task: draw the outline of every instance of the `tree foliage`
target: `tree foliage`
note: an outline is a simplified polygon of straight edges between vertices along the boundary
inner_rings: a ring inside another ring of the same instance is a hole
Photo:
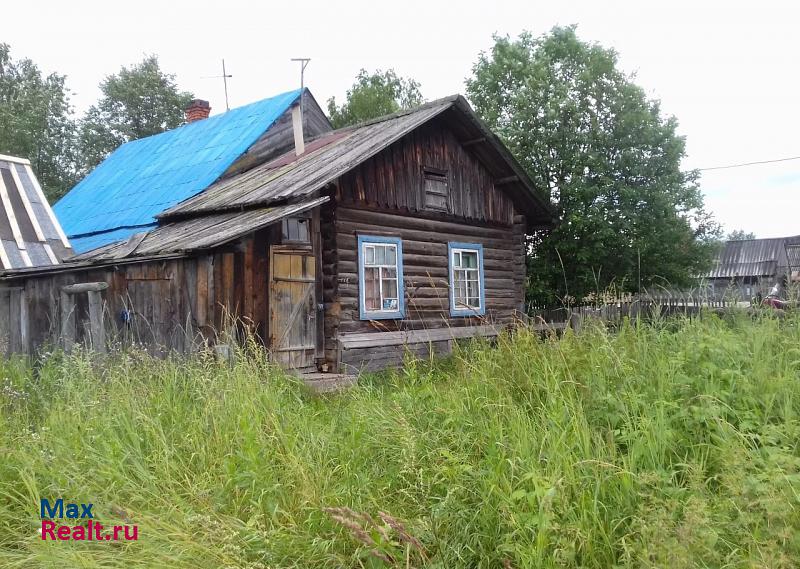
[[[748,232],[742,229],[738,229],[729,233],[726,237],[726,241],[731,241],[752,240],[756,239],[756,235],[752,232]]]
[[[390,69],[384,72],[379,69],[372,73],[362,69],[357,76],[355,81],[351,88],[347,91],[346,100],[341,106],[337,105],[335,98],[331,97],[328,101],[328,113],[334,128],[339,128],[357,123],[420,105],[424,100],[419,89],[420,84],[412,79],[398,77],[394,71]]]
[[[0,153],[29,159],[33,169],[47,196],[51,201],[63,195],[75,182],[75,145],[77,128],[70,103],[70,93],[65,84],[65,76],[54,73],[45,76],[33,61],[25,58],[13,61],[9,44],[0,43]]]
[[[193,97],[190,92],[179,91],[173,74],[164,73],[160,67],[157,56],[151,55],[132,67],[122,67],[118,74],[107,76],[100,85],[102,95],[99,101],[89,109],[81,125],[80,138],[83,170],[87,172],[123,143],[163,132],[181,125],[184,120],[184,110]]]
[[[553,302],[557,298],[578,298],[612,285],[625,291],[666,284],[686,286],[709,262],[718,228],[704,208],[696,171],[683,171],[680,164],[685,152],[685,140],[676,133],[677,119],[663,116],[658,101],[649,99],[632,78],[618,69],[616,52],[578,39],[574,27],[556,28],[540,38],[524,32],[517,40],[497,36],[492,51],[480,55],[466,89],[478,113],[503,138],[539,188],[547,192],[557,209],[561,222],[548,234],[534,236],[535,249],[529,260],[530,299],[540,302]]]

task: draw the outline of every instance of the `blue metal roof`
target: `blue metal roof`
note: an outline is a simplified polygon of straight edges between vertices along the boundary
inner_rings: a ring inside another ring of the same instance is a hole
[[[99,246],[126,238],[134,233],[148,230],[156,225],[155,214],[205,190],[274,123],[300,96],[302,90],[294,90],[152,136],[123,144],[52,207],[76,252],[83,252]]]

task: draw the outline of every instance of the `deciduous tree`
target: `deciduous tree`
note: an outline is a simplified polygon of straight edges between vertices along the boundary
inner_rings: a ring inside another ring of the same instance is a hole
[[[151,55],[132,67],[124,67],[116,74],[107,76],[100,85],[102,95],[99,101],[89,109],[82,123],[80,135],[82,167],[86,173],[123,143],[160,133],[181,125],[184,120],[184,110],[193,97],[191,93],[178,90],[174,75],[163,72],[155,55]]]
[[[615,51],[578,39],[574,27],[556,28],[540,38],[525,32],[518,38],[496,37],[493,48],[479,56],[466,90],[479,115],[502,137],[536,183],[557,206],[560,222],[551,232],[533,236],[536,246],[529,260],[530,298],[542,303],[570,297],[577,298],[613,285],[628,291],[658,285],[685,286],[706,267],[713,252],[713,241],[719,229],[705,209],[696,171],[683,171],[681,161],[685,154],[685,139],[677,133],[677,119],[663,115],[658,101],[648,98],[642,88],[619,69]]]
[[[341,106],[337,105],[334,96],[328,100],[328,113],[334,128],[339,128],[420,105],[424,100],[419,89],[420,85],[412,79],[398,77],[392,68],[386,71],[377,70],[373,73],[369,73],[363,68],[357,76],[353,86],[347,91],[346,100]]]
[[[731,232],[724,238],[728,241],[753,240],[757,238],[754,232],[748,232],[742,229],[738,229]]]
[[[13,61],[9,44],[0,43],[0,153],[29,159],[34,170],[48,198],[52,201],[64,194],[75,182],[75,146],[77,130],[70,101],[70,93],[65,84],[65,76],[54,73],[45,76],[34,62],[26,58]]]

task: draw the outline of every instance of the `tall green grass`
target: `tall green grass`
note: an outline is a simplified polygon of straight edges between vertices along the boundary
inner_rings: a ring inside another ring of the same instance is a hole
[[[368,380],[346,393],[320,399],[269,366],[257,351],[240,355],[232,367],[204,357],[191,361],[155,360],[138,353],[122,354],[100,363],[84,355],[50,356],[36,372],[17,362],[0,363],[0,567],[377,567],[386,565],[443,567],[800,567],[800,320],[710,318],[625,327],[612,334],[596,327],[555,341],[523,331],[493,347],[474,343],[444,363],[411,362],[400,372]],[[139,523],[139,542],[43,542],[39,536],[38,500],[43,497],[95,503],[95,515],[103,524]],[[401,525],[397,532],[381,514]]]

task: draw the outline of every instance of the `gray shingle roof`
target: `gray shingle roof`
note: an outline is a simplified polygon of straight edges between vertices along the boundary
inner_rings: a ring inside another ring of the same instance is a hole
[[[719,254],[712,268],[705,276],[711,278],[755,277],[772,276],[778,273],[781,268],[786,269],[788,265],[786,246],[796,243],[800,245],[800,236],[734,241],[728,241]]]

